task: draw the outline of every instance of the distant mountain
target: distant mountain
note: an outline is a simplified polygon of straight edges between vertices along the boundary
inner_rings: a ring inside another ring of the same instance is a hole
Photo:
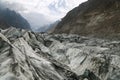
[[[38,29],[35,30],[35,32],[46,32],[51,33],[54,29],[56,26],[60,21],[59,20],[51,24],[43,26]]]
[[[16,13],[16,12],[9,9],[0,9],[0,28],[5,29],[12,26],[18,28],[27,29],[31,30],[30,24],[28,23],[26,19],[25,19],[18,13]],[[4,26],[4,27],[3,28],[3,26]]]
[[[45,25],[33,31],[36,32],[46,32],[46,30],[51,26],[49,25]]]
[[[55,0],[49,4],[48,8],[56,12],[60,12],[62,8],[62,10],[63,10],[67,8],[68,7],[67,4],[68,2],[65,0]]]
[[[45,31],[48,33],[52,33],[53,32],[55,28],[58,24],[60,21],[61,20],[59,20],[51,24],[50,24],[49,28]]]
[[[119,36],[120,30],[120,0],[89,0],[86,2],[81,4],[77,7],[70,11],[62,20],[57,26],[53,32],[54,33],[68,33],[68,34],[70,33],[91,36],[104,37]]]

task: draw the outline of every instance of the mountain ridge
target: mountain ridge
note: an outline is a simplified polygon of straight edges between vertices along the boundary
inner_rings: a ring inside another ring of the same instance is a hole
[[[13,10],[11,10],[7,8],[2,8],[4,9],[0,8],[0,28],[5,29],[6,29],[10,27],[14,27],[19,28],[31,30],[31,26],[30,25],[25,18],[24,18],[18,13]]]

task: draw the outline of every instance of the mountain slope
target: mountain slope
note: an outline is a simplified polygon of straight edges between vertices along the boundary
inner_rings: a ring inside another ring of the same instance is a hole
[[[115,36],[119,36],[120,31],[120,27],[119,22],[120,22],[119,18],[120,20],[119,14],[120,16],[120,1],[118,0],[89,0],[86,2],[81,4],[77,7],[70,11],[62,20],[56,27],[56,28],[53,33],[71,33],[83,35],[90,35],[100,37],[104,37],[109,36],[107,37]]]
[[[4,29],[8,28],[12,26],[18,28],[27,29],[31,30],[30,24],[26,21],[28,20],[26,20],[19,14],[14,11],[13,11],[9,9],[1,9],[0,7],[0,28]]]
[[[10,29],[2,30],[0,32],[0,80],[83,80],[87,79],[90,80],[119,80],[120,75],[120,53],[119,55],[120,49],[120,41],[112,41],[94,38],[80,36],[76,35],[72,35],[60,34],[56,35],[40,34],[29,31],[13,28],[8,28]]]

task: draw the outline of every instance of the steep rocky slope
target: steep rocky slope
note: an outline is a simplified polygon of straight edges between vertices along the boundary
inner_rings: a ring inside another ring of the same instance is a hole
[[[0,8],[0,28],[4,29],[8,28],[12,26],[18,28],[27,29],[31,30],[30,24],[26,21],[28,20],[26,20],[18,13],[16,13],[16,12],[9,9],[4,8]]]
[[[119,80],[120,78],[120,53],[119,55],[120,49],[120,41],[114,41],[98,39],[96,38],[86,37],[75,35],[58,34],[54,35],[35,33],[32,32],[14,28],[8,28],[10,29],[2,30],[0,32],[0,80],[87,80]]]
[[[120,18],[120,0],[89,0],[86,2],[81,4],[77,7],[70,11],[62,20],[56,27],[54,31],[52,32],[55,33],[69,33],[67,34],[71,33],[83,35],[88,35],[86,36],[90,35],[99,37],[108,37],[119,36],[120,30],[120,24],[119,26]]]

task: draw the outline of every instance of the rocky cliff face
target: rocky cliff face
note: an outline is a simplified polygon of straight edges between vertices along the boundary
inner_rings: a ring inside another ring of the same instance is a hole
[[[13,28],[8,28],[10,29],[2,30],[0,32],[0,80],[87,80],[119,80],[120,78],[120,53],[119,55],[120,49],[120,41],[115,41],[105,40],[94,38],[86,37],[75,35],[60,34],[52,35],[47,34],[33,33],[34,32]]]
[[[88,35],[86,36],[90,35],[99,37],[108,37],[119,36],[120,30],[120,24],[119,26],[120,19],[119,14],[120,16],[120,1],[118,0],[89,0],[86,2],[81,4],[77,7],[70,11],[62,20],[56,27],[56,29],[52,32],[55,33],[69,33],[67,34],[71,33],[83,35]]]
[[[31,30],[30,24],[26,21],[28,20],[26,20],[18,13],[16,13],[16,12],[9,9],[4,9],[0,8],[0,28],[4,29],[8,28],[12,26],[18,28],[27,29]]]

